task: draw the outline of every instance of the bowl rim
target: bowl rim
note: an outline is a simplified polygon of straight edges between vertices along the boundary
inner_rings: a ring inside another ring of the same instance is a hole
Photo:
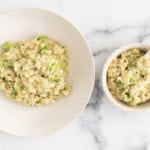
[[[92,77],[91,75],[92,80],[92,84],[90,90],[90,92],[88,94],[83,106],[82,106],[81,110],[76,113],[73,118],[67,121],[66,122],[64,125],[65,126],[59,127],[52,132],[47,132],[47,134],[32,135],[28,135],[16,134],[8,131],[4,129],[0,129],[1,132],[8,134],[12,136],[27,138],[32,138],[49,136],[55,134],[57,132],[62,130],[69,125],[76,119],[77,119],[84,110],[90,99],[94,88],[95,82],[95,64],[94,59],[91,48],[90,49],[89,45],[86,40],[84,36],[78,29],[78,28],[63,16],[57,13],[50,10],[45,9],[41,8],[31,7],[17,7],[19,8],[9,9],[5,11],[1,12],[0,13],[0,17],[16,11],[29,10],[37,11],[41,11],[52,15],[60,18],[65,22],[71,26],[81,37],[87,47],[91,61],[92,69]]]
[[[102,87],[104,92],[106,96],[114,105],[123,110],[128,111],[141,111],[150,110],[150,107],[144,106],[144,104],[142,104],[138,106],[133,107],[123,103],[118,100],[114,97],[112,95],[109,89],[108,90],[107,81],[106,75],[107,77],[107,71],[109,66],[113,59],[117,57],[118,55],[127,50],[131,48],[150,49],[150,45],[142,43],[132,43],[127,45],[126,45],[119,48],[113,51],[108,58],[107,58],[105,63],[104,64],[102,72]]]

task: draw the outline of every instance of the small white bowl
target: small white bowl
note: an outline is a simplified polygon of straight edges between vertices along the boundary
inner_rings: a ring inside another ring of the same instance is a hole
[[[146,45],[141,43],[133,43],[135,44],[131,44],[120,48],[116,50],[110,55],[106,61],[106,63],[104,65],[102,73],[102,84],[103,90],[106,95],[110,101],[118,107],[124,110],[131,111],[147,110],[150,109],[150,102],[145,103],[138,106],[133,107],[126,104],[118,100],[114,97],[112,95],[108,88],[107,83],[107,72],[108,68],[111,63],[113,59],[120,55],[122,52],[128,50],[126,49],[134,48],[138,48],[144,51],[148,51],[146,50],[150,49],[150,45]]]
[[[57,101],[56,103],[38,107],[31,107],[16,103],[7,99],[7,98],[1,91],[0,96],[0,130],[1,130],[14,135],[28,137],[49,135],[66,126],[82,112],[88,102],[92,92],[94,84],[95,76],[95,68],[93,59],[92,54],[85,40],[79,31],[75,27],[62,17],[51,12],[41,9],[23,8],[9,11],[0,15],[0,45],[7,40],[13,41],[20,40],[27,40],[31,39],[35,36],[40,35],[46,35],[55,40],[60,42],[65,45],[68,49],[68,53],[70,66],[68,80],[72,86],[72,90],[71,95]]]

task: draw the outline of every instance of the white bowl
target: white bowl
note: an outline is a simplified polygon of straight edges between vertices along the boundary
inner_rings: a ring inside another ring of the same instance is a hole
[[[43,106],[39,107],[31,107],[16,103],[7,99],[3,92],[0,93],[0,128],[1,130],[14,135],[28,137],[49,135],[64,127],[69,123],[81,113],[85,107],[91,95],[93,89],[95,77],[95,70],[93,58],[90,49],[89,49],[85,40],[83,37],[75,27],[62,17],[55,14],[51,12],[39,9],[24,8],[22,9],[17,9],[9,11],[0,15],[0,44],[8,40],[12,41],[21,40],[28,40],[34,37],[34,36],[43,34],[49,36],[49,37],[62,43],[68,48],[68,52],[70,64],[70,71],[68,79],[72,87],[72,91],[71,95],[67,97],[57,101],[56,103]]]
[[[104,65],[102,75],[102,82],[103,90],[106,95],[110,101],[118,107],[124,110],[131,111],[147,110],[150,109],[150,102],[145,103],[137,106],[135,107],[130,106],[120,101],[114,97],[112,95],[108,88],[107,83],[107,71],[109,66],[114,58],[115,58],[122,53],[122,52],[128,50],[126,49],[134,48],[138,48],[144,51],[148,51],[146,50],[150,49],[150,45],[146,45],[141,43],[133,43],[135,44],[131,44],[120,48],[116,50],[110,55],[106,61],[106,63]]]

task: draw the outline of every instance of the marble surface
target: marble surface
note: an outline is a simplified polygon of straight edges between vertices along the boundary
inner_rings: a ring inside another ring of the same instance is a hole
[[[121,110],[116,107],[107,99],[102,91],[101,87],[98,83],[101,76],[101,72],[103,64],[110,53],[115,49],[126,44],[138,42],[146,43],[150,43],[150,0],[75,0],[0,0],[0,11],[2,12],[9,9],[20,7],[38,7],[53,11],[63,16],[73,23],[84,35],[88,42],[93,52],[96,65],[96,82],[92,97],[86,108],[79,118],[74,121],[64,129],[51,136],[39,138],[23,138],[11,136],[4,133],[0,133],[0,150],[15,150],[19,149],[24,150],[28,149],[29,150],[81,150],[150,150],[150,112],[126,112]]]

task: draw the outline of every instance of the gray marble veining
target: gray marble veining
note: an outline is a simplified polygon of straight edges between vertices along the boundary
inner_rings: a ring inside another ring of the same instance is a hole
[[[99,30],[101,29],[96,29],[89,33],[86,37],[92,48],[96,66],[96,80],[94,89],[93,94],[89,103],[86,108],[85,112],[81,116],[79,119],[90,132],[93,136],[93,139],[97,145],[97,149],[105,149],[107,147],[112,148],[106,145],[109,143],[107,139],[111,140],[111,138],[106,139],[108,138],[100,131],[104,129],[100,127],[102,122],[103,125],[106,116],[102,114],[100,110],[105,106],[102,104],[106,102],[104,101],[108,101],[103,92],[100,83],[99,79],[100,79],[102,68],[105,61],[112,51],[126,44],[133,43],[145,43],[150,44],[148,40],[150,36],[150,22],[149,20],[145,22],[138,26],[125,26],[117,28],[111,29]],[[127,122],[125,122],[125,120],[129,121],[130,119],[130,124],[135,125],[135,128],[139,127],[138,126],[138,122],[140,122],[139,131],[142,125],[143,126],[148,123],[150,123],[149,121],[140,123],[142,120],[143,122],[143,116],[148,117],[149,113],[146,112],[141,115],[142,114],[135,113],[125,112],[121,110],[117,110],[117,114],[120,112],[119,116],[120,121],[117,120],[111,120],[109,123],[111,128],[111,123],[114,124],[111,121],[117,121],[118,125],[120,122],[120,128],[119,130],[122,128],[123,132],[129,132],[127,136],[128,140],[124,139],[125,140],[122,146],[119,142],[118,144],[120,148],[118,149],[139,150],[145,150],[149,149],[149,143],[147,138],[142,138],[143,142],[137,145],[131,142],[127,143],[125,143],[129,141],[130,137],[132,142],[132,136],[133,136],[133,142],[136,137],[140,138],[136,131],[133,135],[132,134],[132,130],[128,131],[128,126],[126,127]],[[103,40],[110,41],[112,40],[111,44],[107,45],[109,42],[104,43],[103,41]],[[121,121],[124,120],[124,121],[123,129],[121,126],[120,120]],[[92,115],[93,113],[93,117],[94,118],[90,119],[89,114],[90,111]],[[114,106],[110,104],[113,109],[119,109]],[[115,136],[117,135],[119,131],[118,132],[116,128],[115,130],[116,130]],[[122,140],[119,132],[118,138],[119,138],[120,135],[120,141]],[[110,111],[109,117],[111,118],[111,113],[114,113]],[[110,107],[105,107],[105,109],[110,109]],[[137,118],[137,120],[139,119],[136,123],[134,122]],[[103,42],[102,46],[100,41],[102,41]],[[145,136],[147,136],[146,133]],[[129,120],[127,119],[130,118]]]

